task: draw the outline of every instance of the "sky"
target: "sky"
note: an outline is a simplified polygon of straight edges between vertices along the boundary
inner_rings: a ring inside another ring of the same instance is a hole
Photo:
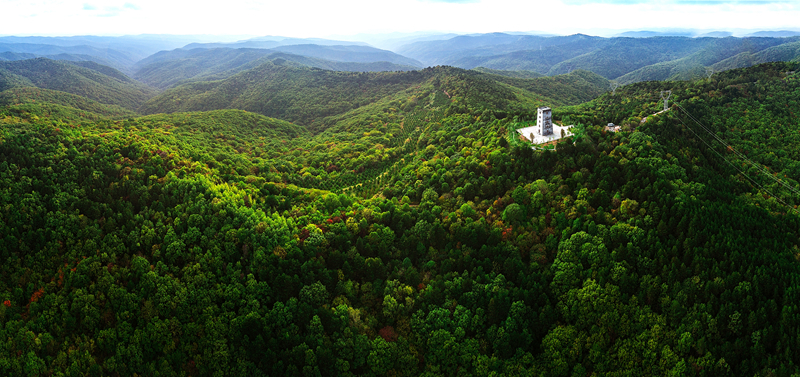
[[[243,0],[206,1],[198,0],[0,0],[0,10],[3,15],[0,25],[0,35],[60,35],[198,34],[305,37],[324,37],[353,35],[361,33],[428,32],[476,33],[517,31],[522,32],[536,31],[553,34],[583,33],[608,36],[623,30],[649,30],[669,28],[687,28],[711,30],[756,29],[769,30],[800,29],[800,0],[465,0]]]

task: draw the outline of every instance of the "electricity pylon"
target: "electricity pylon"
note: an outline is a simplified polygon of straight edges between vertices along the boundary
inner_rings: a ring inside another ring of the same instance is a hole
[[[671,90],[666,90],[668,91],[661,91],[661,99],[665,100],[664,101],[664,109],[662,110],[667,111],[668,109],[668,101],[671,96]],[[667,95],[665,98],[664,93],[668,94]]]

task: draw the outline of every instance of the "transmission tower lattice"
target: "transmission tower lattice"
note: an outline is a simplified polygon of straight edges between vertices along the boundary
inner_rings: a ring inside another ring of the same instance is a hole
[[[666,90],[668,91],[661,91],[661,99],[665,100],[664,101],[664,111],[667,111],[669,107],[668,106],[668,101],[671,96],[671,90]],[[666,92],[666,96],[665,98],[665,94]]]

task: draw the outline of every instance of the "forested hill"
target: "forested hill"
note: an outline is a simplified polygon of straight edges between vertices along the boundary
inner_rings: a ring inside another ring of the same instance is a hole
[[[780,61],[790,61],[800,58],[800,42],[794,42],[778,44],[781,40],[761,38],[743,40],[732,38],[714,39],[714,43],[697,52],[682,58],[650,65],[633,71],[623,75],[615,80],[623,84],[642,81],[673,80],[685,80],[704,77],[708,73],[723,71],[728,69],[746,67],[767,62]]]
[[[48,107],[64,107],[91,113],[101,117],[118,118],[129,117],[138,115],[133,111],[116,105],[107,105],[81,96],[59,91],[24,86],[10,89],[0,92],[0,106],[8,106],[13,109],[36,108],[43,111]]]
[[[558,100],[551,105],[573,105],[583,103],[593,99],[608,91],[610,82],[602,76],[586,71],[579,70],[571,72],[567,74],[549,77],[543,77],[527,79],[528,78],[515,78],[508,75],[495,75],[492,70],[486,70],[492,79],[535,93],[545,94],[549,97]]]
[[[732,57],[719,62],[713,65],[712,69],[718,72],[730,69],[746,67],[767,62],[782,61],[789,61],[800,62],[800,41],[796,41],[791,43],[787,43],[769,48],[756,52],[746,51]]]
[[[595,97],[607,89],[607,80],[587,72],[576,72],[570,75],[548,78],[522,79],[462,70],[450,67],[438,67],[406,72],[356,73],[338,72],[309,68],[278,59],[264,63],[256,68],[241,72],[225,80],[185,84],[168,90],[148,101],[140,110],[147,114],[187,111],[201,111],[226,108],[236,108],[286,120],[318,130],[324,129],[332,124],[328,117],[342,114],[388,97],[406,97],[405,90],[430,82],[447,98],[455,93],[462,95],[461,106],[471,106],[470,101],[478,101],[484,107],[491,103],[490,110],[513,114],[518,102],[552,105],[577,104]]]
[[[108,105],[115,105],[134,110],[141,106],[149,98],[155,94],[155,90],[131,79],[120,72],[108,67],[91,62],[71,63],[43,58],[36,58],[27,60],[0,62],[0,91],[16,87],[35,87],[59,91],[78,95]]]
[[[304,125],[309,125],[321,122],[324,117],[346,112],[421,83],[432,76],[432,70],[397,73],[354,73],[329,71],[299,66],[278,61],[269,61],[257,67],[240,73],[221,81],[189,83],[168,90],[148,101],[141,109],[144,114],[167,113],[181,111],[200,111],[229,108],[236,108],[259,113]]]
[[[180,49],[160,52],[139,62],[134,68],[136,72],[133,77],[149,85],[163,89],[190,81],[204,81],[225,79],[239,72],[254,68],[270,60],[280,59],[293,62],[312,67],[336,71],[353,71],[357,72],[376,71],[404,71],[418,69],[416,67],[385,62],[340,62],[262,49],[239,49],[217,48],[215,49],[196,49],[188,50]]]

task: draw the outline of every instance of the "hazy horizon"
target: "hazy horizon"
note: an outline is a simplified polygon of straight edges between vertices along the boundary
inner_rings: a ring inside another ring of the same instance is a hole
[[[667,0],[659,1],[637,0],[562,0],[556,1],[490,0],[402,0],[378,6],[365,0],[347,0],[335,3],[308,0],[289,3],[259,3],[248,0],[230,0],[223,6],[205,6],[183,1],[130,0],[101,2],[94,0],[41,1],[0,0],[6,17],[0,27],[0,36],[79,36],[83,35],[112,36],[156,34],[215,38],[226,41],[269,35],[299,38],[355,39],[360,35],[380,35],[390,38],[387,34],[443,33],[464,34],[496,32],[531,32],[561,35],[580,33],[607,37],[627,31],[641,30],[688,29],[731,32],[735,35],[760,30],[799,30],[800,2],[789,0]]]

